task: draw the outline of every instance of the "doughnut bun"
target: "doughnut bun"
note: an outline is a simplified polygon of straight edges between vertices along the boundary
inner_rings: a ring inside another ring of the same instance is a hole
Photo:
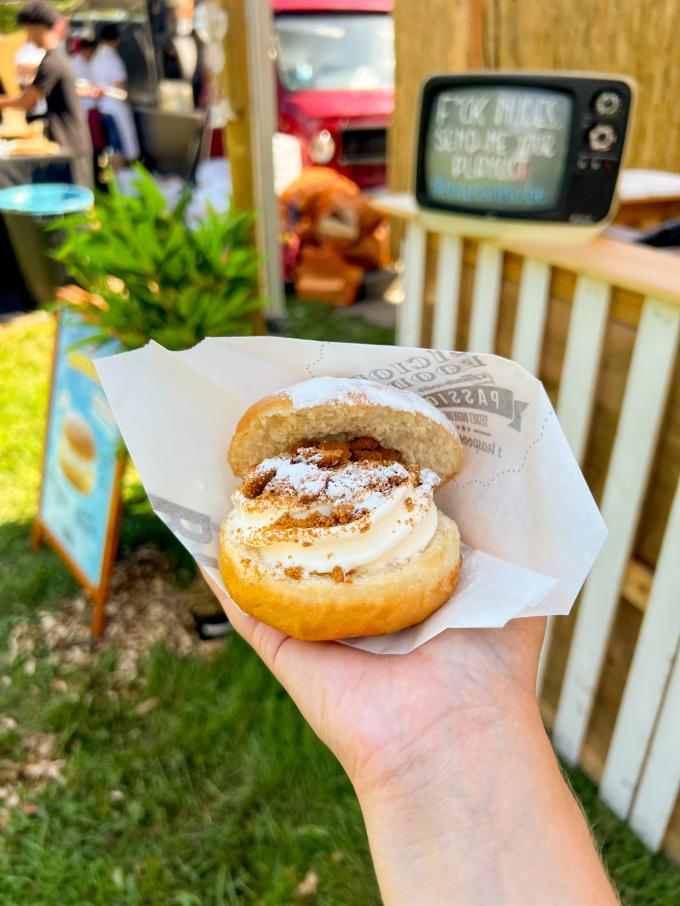
[[[245,479],[235,502],[235,519],[226,519],[220,533],[220,568],[228,593],[243,611],[295,638],[316,641],[389,634],[423,621],[448,600],[457,583],[461,567],[460,538],[456,523],[435,509],[431,491],[457,473],[462,461],[462,446],[452,423],[432,405],[416,394],[360,379],[325,377],[311,379],[258,401],[246,411],[236,428],[227,456],[234,472]],[[275,563],[269,548],[258,547],[259,541],[243,543],[239,519],[266,526],[273,498],[273,526],[280,520],[330,519],[330,523],[311,522],[298,530],[304,532],[316,524],[309,535],[299,535],[297,527],[282,526],[293,534],[284,540],[285,556]],[[374,525],[370,517],[364,526],[346,529],[348,506],[353,522],[357,502],[371,496],[388,501]],[[387,560],[385,542],[404,534],[403,524],[412,524],[420,532],[427,517],[427,533],[404,554]],[[332,538],[327,571],[315,571],[320,563],[302,549],[313,545],[314,537],[326,551]],[[363,565],[344,571],[342,546],[355,531],[363,532],[351,542],[360,559],[345,559]],[[420,518],[418,506],[425,495],[428,516]],[[410,482],[410,489],[393,491],[402,482]],[[381,559],[371,570],[371,552]],[[303,568],[304,561],[316,563],[314,568]],[[324,527],[335,533],[323,539]],[[256,468],[268,459],[259,476]],[[395,460],[402,472],[394,471]]]
[[[423,621],[448,600],[457,583],[462,562],[460,554],[460,537],[456,523],[440,512],[436,532],[425,549],[416,557],[389,564],[373,572],[354,575],[349,582],[337,582],[329,575],[311,575],[298,580],[285,577],[259,562],[251,549],[235,542],[223,525],[220,538],[220,568],[229,593],[243,611],[295,638],[313,641],[330,640],[391,633]]]

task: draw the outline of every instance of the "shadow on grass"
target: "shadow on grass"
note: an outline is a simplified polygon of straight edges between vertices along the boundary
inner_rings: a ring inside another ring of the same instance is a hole
[[[357,306],[358,311],[339,310],[326,303],[302,301],[290,295],[286,304],[288,320],[287,336],[295,338],[352,343],[365,343],[379,345],[392,345],[395,341],[395,328],[382,327],[368,322],[360,313],[360,306]]]

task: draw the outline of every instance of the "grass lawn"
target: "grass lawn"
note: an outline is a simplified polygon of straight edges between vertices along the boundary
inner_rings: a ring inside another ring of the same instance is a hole
[[[350,785],[334,759],[314,737],[285,694],[243,642],[233,636],[213,658],[178,655],[161,646],[152,648],[138,677],[112,696],[112,664],[116,654],[110,649],[69,677],[70,694],[59,692],[58,668],[40,660],[31,676],[22,660],[0,668],[0,713],[16,720],[16,728],[0,720],[0,787],[4,760],[20,761],[26,732],[53,733],[65,783],[51,783],[27,797],[31,808],[11,810],[0,838],[0,902],[5,906],[69,906],[78,904],[191,906],[195,904],[326,904],[330,906],[370,906],[379,902],[360,814]],[[0,650],[5,650],[11,625],[59,605],[59,599],[76,594],[76,585],[50,551],[30,552],[28,540],[36,499],[53,325],[45,316],[33,316],[0,329]],[[662,857],[650,855],[632,833],[598,801],[593,785],[577,771],[569,776],[588,814],[610,870],[626,903],[647,906],[680,903],[680,873]],[[148,510],[132,478],[125,488],[126,505],[121,542],[122,556],[151,539],[175,562],[180,582],[191,569],[168,533]],[[389,331],[367,327],[352,316],[294,303],[290,331],[302,335],[389,343]],[[298,887],[312,871],[319,881],[315,894]],[[151,699],[155,705],[150,711],[138,706]]]

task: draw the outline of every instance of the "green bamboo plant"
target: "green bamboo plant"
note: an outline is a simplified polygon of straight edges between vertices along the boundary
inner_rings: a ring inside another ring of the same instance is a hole
[[[184,215],[191,196],[186,192],[171,209],[150,174],[138,164],[135,178],[136,196],[123,195],[114,184],[108,194],[99,193],[91,211],[68,215],[55,221],[47,228],[59,231],[60,239],[54,255],[77,285],[59,292],[59,304],[76,309],[101,331],[90,341],[102,343],[115,336],[126,349],[135,349],[152,339],[172,350],[188,348],[208,336],[253,333],[254,313],[264,302],[256,296],[259,259],[252,240],[253,214],[211,212],[204,221],[190,229]]]

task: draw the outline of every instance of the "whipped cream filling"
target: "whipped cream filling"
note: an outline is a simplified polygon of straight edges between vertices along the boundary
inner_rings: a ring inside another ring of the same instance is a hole
[[[385,465],[353,464],[334,470],[322,469],[310,462],[294,463],[286,455],[263,461],[256,471],[262,474],[274,473],[270,487],[279,488],[282,492],[249,498],[239,489],[232,495],[233,509],[227,520],[227,529],[235,541],[251,549],[270,568],[301,568],[304,573],[330,573],[339,566],[343,571],[372,572],[392,562],[414,557],[428,545],[436,530],[438,517],[432,494],[439,480],[435,473],[427,469],[411,472],[398,462]],[[345,520],[339,524],[313,525],[316,516],[322,521],[337,511],[338,504],[345,509]]]

